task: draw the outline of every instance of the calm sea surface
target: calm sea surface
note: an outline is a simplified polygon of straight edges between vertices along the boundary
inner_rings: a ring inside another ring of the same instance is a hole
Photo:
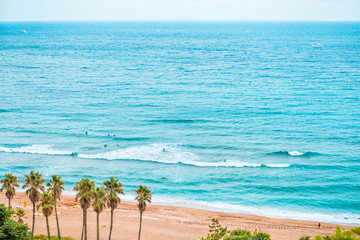
[[[123,199],[134,199],[133,191],[140,183],[153,189],[155,203],[190,206],[230,212],[240,212],[269,216],[332,222],[355,225],[360,223],[360,23],[140,23],[0,23],[0,178],[9,171],[21,178],[31,170],[41,171],[47,179],[53,174],[63,175],[68,192],[83,177],[90,177],[99,184],[111,176],[116,176],[123,182],[126,194]],[[318,41],[323,47],[312,47]]]

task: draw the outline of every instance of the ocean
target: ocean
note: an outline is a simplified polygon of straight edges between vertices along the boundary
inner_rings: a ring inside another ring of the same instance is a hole
[[[152,188],[154,204],[184,206],[229,212],[246,213],[272,217],[299,219],[355,225],[360,223],[360,22],[90,22],[6,23],[2,22],[0,29],[0,178],[10,171],[21,179],[32,170],[39,171],[48,179],[53,174],[61,175],[66,183],[66,194],[72,194],[73,185],[83,177],[88,177],[100,184],[111,176],[119,177],[124,186],[124,200],[133,200],[135,189],[141,184]],[[317,42],[323,47],[313,47]]]

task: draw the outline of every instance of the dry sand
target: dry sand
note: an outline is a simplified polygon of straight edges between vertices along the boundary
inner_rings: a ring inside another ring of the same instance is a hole
[[[270,234],[273,240],[298,240],[302,236],[309,235],[313,237],[316,235],[320,235],[324,236],[335,231],[336,224],[321,223],[321,230],[317,226],[317,222],[270,218],[252,215],[216,212],[189,208],[167,206],[149,205],[148,206],[143,216],[142,240],[196,240],[200,236],[206,237],[208,230],[208,226],[211,222],[211,218],[217,218],[223,226],[228,226],[228,230],[243,229],[254,231],[256,229]],[[117,240],[126,240],[137,239],[139,223],[139,213],[136,204],[131,202],[122,202],[114,215],[114,225],[112,239]],[[63,196],[58,204],[59,219],[62,236],[69,236],[77,239],[81,239],[82,221],[82,212],[81,208],[73,207],[77,204],[70,201],[75,199],[69,196]],[[27,200],[26,214],[23,221],[28,224],[31,229],[32,215],[32,205],[24,193],[18,193],[12,202],[13,209],[17,206],[23,208],[24,200]],[[110,224],[110,210],[106,209],[100,216],[100,239],[108,239],[109,228]],[[96,215],[94,211],[89,208],[88,215],[88,240],[96,239]],[[44,216],[36,216],[35,231],[35,235],[46,234],[46,225]],[[55,216],[53,215],[49,218],[50,224],[50,230],[52,235],[57,235]],[[0,193],[0,203],[8,204],[4,193]],[[347,230],[352,227],[341,226]]]

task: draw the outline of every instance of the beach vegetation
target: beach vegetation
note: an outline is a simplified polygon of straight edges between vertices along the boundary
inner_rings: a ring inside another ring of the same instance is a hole
[[[100,240],[99,225],[99,217],[100,213],[104,210],[106,206],[105,199],[106,191],[104,187],[97,187],[92,190],[93,196],[93,203],[92,205],[96,213],[97,227],[97,240]]]
[[[209,225],[209,232],[206,238],[201,237],[198,239],[203,240],[255,240],[271,240],[270,235],[266,233],[259,232],[256,230],[252,232],[245,230],[240,230],[240,229],[232,231],[229,235],[227,235],[230,231],[227,230],[227,227],[222,227],[218,220],[216,219],[212,219],[212,224]]]
[[[6,191],[5,192],[6,198],[8,198],[8,208],[11,209],[11,200],[15,195],[15,187],[19,187],[18,182],[18,178],[12,174],[11,173],[7,173],[6,175],[5,173],[5,178],[0,179],[0,185],[1,183],[0,192]]]
[[[107,180],[102,183],[105,187],[107,191],[106,200],[107,206],[110,207],[111,211],[111,220],[110,225],[109,240],[111,240],[111,236],[113,227],[113,217],[114,211],[118,206],[120,204],[121,200],[118,195],[119,194],[124,194],[123,185],[120,181],[119,179],[115,179],[114,177],[111,177],[110,180]]]
[[[136,199],[138,203],[138,208],[140,212],[140,222],[139,229],[138,240],[140,240],[141,235],[142,219],[143,212],[146,210],[146,205],[147,203],[151,203],[152,194],[151,190],[146,187],[148,186],[139,185],[139,188],[134,192],[138,195],[135,197],[135,201]]]
[[[77,191],[76,198],[76,202],[79,198],[80,202],[80,205],[83,211],[83,223],[81,240],[85,239],[86,240],[87,240],[87,210],[90,206],[93,198],[93,189],[95,186],[95,182],[90,180],[89,178],[83,178],[78,182],[76,183],[74,187],[74,191]]]
[[[333,235],[327,236],[324,238],[320,236],[316,236],[314,240],[360,240],[360,227],[357,227],[353,229],[349,230],[344,230],[337,226],[336,229],[335,233]]]
[[[0,240],[29,240],[29,229],[27,224],[23,224],[19,222],[14,221],[11,217],[14,212],[14,211],[8,209],[4,204],[0,204]]]
[[[62,192],[64,189],[64,185],[65,183],[60,179],[62,178],[61,176],[53,175],[52,176],[50,180],[48,184],[47,182],[47,187],[48,187],[55,201],[54,207],[56,220],[57,228],[58,239],[61,240],[61,237],[59,223],[57,210],[57,206],[56,203],[58,199],[60,202],[60,197]]]
[[[223,238],[229,232],[227,229],[227,227],[222,227],[218,220],[214,218],[213,217],[212,222],[209,226],[209,233],[206,238],[202,238],[201,236],[200,240],[219,240]]]
[[[35,221],[35,212],[36,204],[39,200],[40,196],[40,190],[44,192],[44,187],[43,185],[45,181],[43,177],[43,175],[38,172],[31,171],[29,175],[25,175],[24,178],[24,182],[23,189],[26,189],[25,193],[27,194],[29,198],[33,205],[33,209],[32,228],[32,234],[31,239],[33,240],[34,229]]]
[[[27,225],[13,220],[7,220],[0,228],[0,240],[28,240],[29,238],[29,229]]]
[[[6,208],[4,204],[0,204],[0,226],[2,226],[5,222],[6,220],[10,219],[12,214],[13,214],[13,211],[7,208]]]
[[[44,191],[40,196],[40,204],[36,207],[39,209],[41,208],[43,214],[46,219],[47,232],[48,236],[48,240],[51,240],[50,229],[49,225],[49,221],[48,219],[51,214],[52,214],[56,201],[53,197],[49,190],[48,191]]]
[[[16,214],[17,218],[18,218],[18,222],[23,223],[22,217],[26,216],[25,215],[25,211],[22,209],[18,209],[15,214]]]

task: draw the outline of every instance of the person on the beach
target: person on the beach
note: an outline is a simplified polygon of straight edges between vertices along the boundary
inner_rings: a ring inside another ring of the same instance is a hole
[[[318,222],[318,227],[321,228],[321,224],[319,223]]]

